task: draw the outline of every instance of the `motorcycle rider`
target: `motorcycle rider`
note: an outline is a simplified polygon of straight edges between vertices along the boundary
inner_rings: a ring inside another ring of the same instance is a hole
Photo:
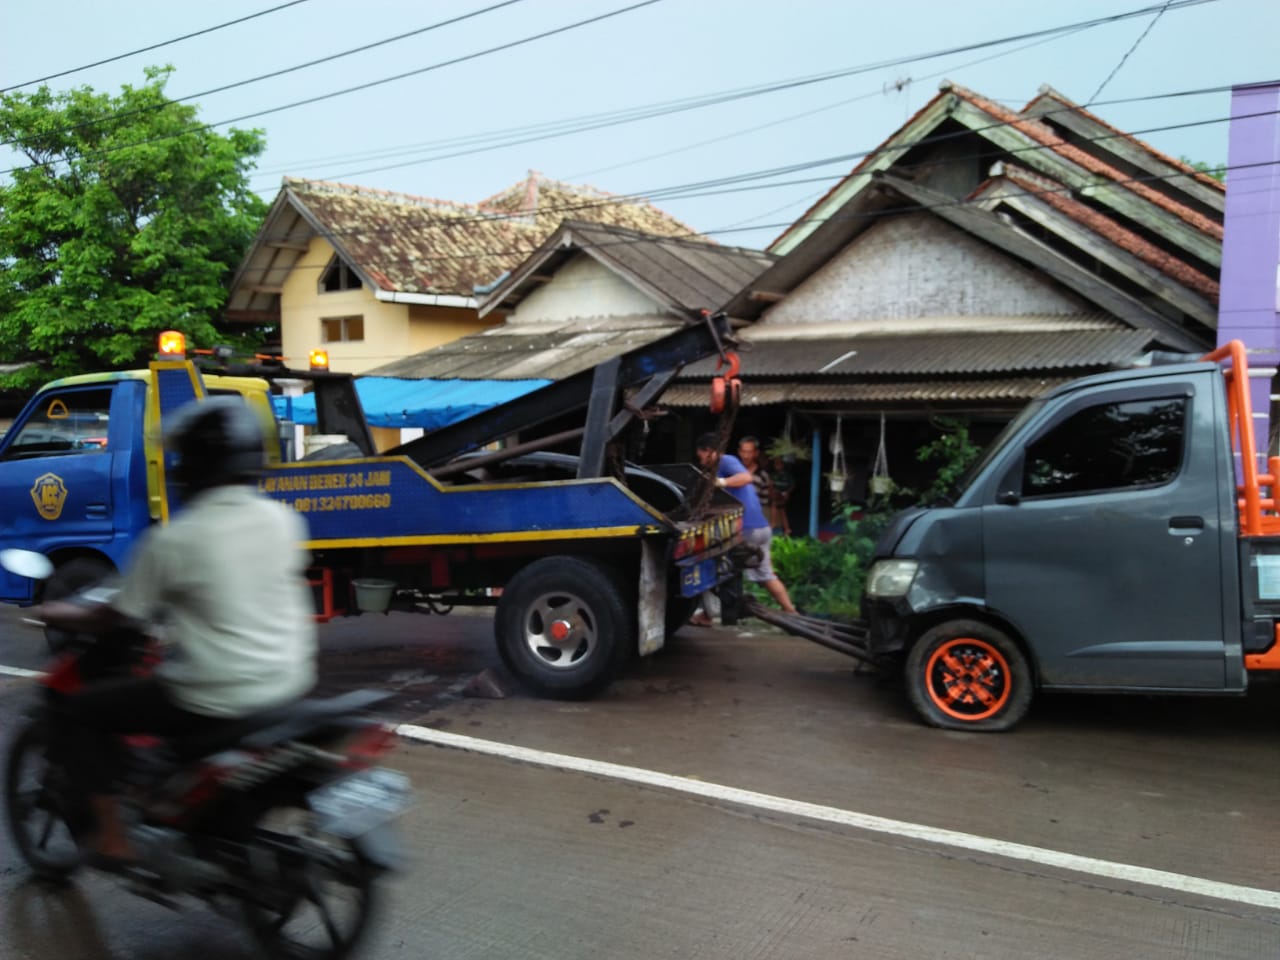
[[[132,621],[161,625],[169,650],[152,676],[111,679],[96,683],[67,699],[73,767],[82,778],[99,831],[93,849],[100,867],[127,864],[133,857],[115,793],[119,736],[140,733],[183,739],[235,719],[298,700],[313,688],[316,677],[316,638],[309,593],[304,578],[306,525],[296,513],[257,492],[256,479],[265,465],[263,430],[255,414],[240,397],[217,397],[186,404],[173,415],[163,442],[178,458],[172,474],[183,491],[185,505],[167,526],[151,527],[136,547],[114,597],[107,604],[87,604],[73,599],[46,603],[40,613],[47,623],[73,631],[104,633]]]

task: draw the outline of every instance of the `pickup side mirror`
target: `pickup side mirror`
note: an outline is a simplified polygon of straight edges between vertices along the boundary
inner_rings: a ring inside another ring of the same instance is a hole
[[[1015,506],[1021,503],[1021,496],[1018,492],[1011,490],[1005,490],[996,494],[995,501],[997,504]]]

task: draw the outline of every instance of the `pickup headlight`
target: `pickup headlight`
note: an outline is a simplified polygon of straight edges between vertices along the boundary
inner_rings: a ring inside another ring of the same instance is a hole
[[[873,598],[894,598],[903,596],[907,592],[918,569],[918,562],[913,560],[890,559],[878,561],[872,565],[867,578],[866,595]]]

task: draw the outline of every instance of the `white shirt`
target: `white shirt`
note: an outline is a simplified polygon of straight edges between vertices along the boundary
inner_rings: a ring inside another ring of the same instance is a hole
[[[150,528],[140,541],[112,606],[125,615],[144,621],[163,620],[175,645],[158,672],[177,706],[202,715],[236,717],[277,706],[304,695],[315,685],[317,641],[309,591],[303,578],[308,554],[299,546],[307,535],[305,522],[294,512],[245,485],[219,486],[199,493],[167,526]]]

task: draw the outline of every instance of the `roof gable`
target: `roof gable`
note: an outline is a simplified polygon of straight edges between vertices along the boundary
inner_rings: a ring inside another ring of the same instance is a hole
[[[227,318],[268,322],[279,319],[279,296],[288,273],[316,236],[326,240],[370,289],[386,294],[436,295],[456,299],[458,305],[476,306],[475,288],[489,285],[534,252],[569,213],[583,221],[643,229],[654,235],[693,237],[692,229],[639,198],[610,195],[590,187],[579,187],[532,174],[526,180],[477,204],[460,203],[343,184],[287,177],[234,280]]]
[[[855,326],[895,319],[959,316],[1078,315],[1093,311],[1086,300],[1037,272],[1010,260],[997,250],[932,214],[919,211],[877,221],[764,314],[760,325],[840,322]]]
[[[589,257],[660,306],[661,310],[683,317],[694,317],[701,309],[717,309],[768,266],[774,258],[760,251],[710,244],[679,237],[655,235],[611,225],[566,221],[533,253],[487,295],[479,310],[483,316],[496,309],[512,310],[578,256]]]

